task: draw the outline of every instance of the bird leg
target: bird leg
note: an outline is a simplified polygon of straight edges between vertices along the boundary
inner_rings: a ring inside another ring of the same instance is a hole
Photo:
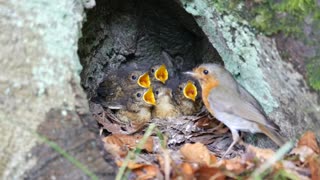
[[[240,138],[238,133],[237,130],[234,130],[230,129],[230,130],[232,134],[233,141],[221,158],[221,159],[225,159],[224,158],[229,152],[232,148],[239,140]]]
[[[246,148],[248,144],[247,143],[243,141],[244,133],[242,132],[240,132],[240,138],[238,142],[240,143],[238,144],[245,146]]]

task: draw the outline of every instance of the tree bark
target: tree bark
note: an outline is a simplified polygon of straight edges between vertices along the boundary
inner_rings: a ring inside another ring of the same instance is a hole
[[[117,0],[97,1],[97,6],[87,12],[87,20],[84,24],[78,48],[78,42],[85,15],[84,6],[91,7],[95,2],[70,1],[66,0],[57,1],[45,1],[9,0],[0,2],[0,41],[1,47],[0,104],[0,176],[4,179],[46,179],[50,178],[67,179],[87,179],[88,175],[67,160],[47,143],[43,142],[42,136],[57,144],[99,177],[104,179],[114,177],[114,166],[109,155],[103,153],[103,147],[97,137],[98,133],[97,124],[90,114],[86,93],[89,98],[96,96],[95,92],[105,73],[127,64],[134,64],[147,67],[152,64],[169,63],[178,71],[186,71],[201,63],[208,62],[224,63],[226,67],[248,91],[252,93],[262,105],[270,118],[280,126],[281,133],[290,139],[294,139],[308,129],[312,130],[320,137],[320,118],[319,95],[309,89],[302,75],[293,68],[291,64],[280,57],[274,39],[254,34],[248,24],[230,15],[222,15],[211,4],[201,0],[185,0],[175,1],[163,0],[137,1]],[[258,136],[248,136],[248,140],[261,146],[273,147],[268,139]],[[260,137],[257,141],[251,137]],[[81,70],[81,81],[79,76]]]
[[[96,141],[97,127],[93,128],[96,123],[90,115],[85,94],[80,85],[79,73],[81,69],[77,53],[77,45],[84,16],[84,4],[80,1],[71,1],[67,0],[57,1],[49,1],[43,0],[35,1],[21,0],[23,1],[10,0],[0,2],[0,39],[1,49],[0,102],[0,179],[47,179],[51,178],[64,179],[88,179],[87,175],[55,150],[50,147],[48,143],[43,143],[41,136],[57,144],[64,150],[86,166],[89,170],[104,178],[112,176],[114,166],[107,163],[101,155],[101,149]]]

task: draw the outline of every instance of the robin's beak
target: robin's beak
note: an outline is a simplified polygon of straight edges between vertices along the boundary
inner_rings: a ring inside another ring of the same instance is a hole
[[[138,82],[136,83],[140,84],[138,85],[144,88],[149,88],[151,84],[150,76],[149,75],[147,71],[146,73],[145,73],[139,77]]]
[[[197,94],[197,88],[193,83],[192,81],[188,81],[186,85],[183,90],[183,93],[185,97],[192,100],[193,101],[195,101]]]
[[[152,105],[156,105],[156,102],[152,88],[151,87],[144,93],[143,98],[145,102]]]
[[[198,74],[193,71],[189,71],[182,73],[188,75],[192,76],[192,77],[197,79],[198,75]]]
[[[169,75],[168,76],[168,72],[166,68],[165,64],[162,65],[156,70],[154,75],[156,79],[160,81],[164,84],[165,84],[166,80],[167,80]]]

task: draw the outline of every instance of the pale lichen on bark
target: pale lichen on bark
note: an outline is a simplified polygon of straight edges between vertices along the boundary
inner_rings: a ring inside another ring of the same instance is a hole
[[[1,61],[0,89],[3,102],[0,106],[0,127],[1,131],[0,176],[4,179],[21,179],[25,171],[32,167],[35,163],[35,157],[30,157],[30,151],[37,141],[36,137],[29,132],[35,132],[39,124],[45,120],[45,114],[54,108],[73,110],[76,102],[73,88],[80,89],[80,82],[79,73],[81,69],[77,54],[77,43],[80,36],[80,29],[84,15],[83,6],[81,1],[55,1],[37,0],[33,1],[23,0],[11,0],[0,3],[1,15],[0,24],[1,28],[0,41],[2,48],[0,57]],[[72,87],[71,81],[75,87]]]

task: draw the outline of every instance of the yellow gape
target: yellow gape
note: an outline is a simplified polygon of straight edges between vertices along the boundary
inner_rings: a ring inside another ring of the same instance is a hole
[[[192,81],[188,81],[183,90],[183,93],[185,97],[192,100],[193,101],[195,101],[197,94],[197,88],[193,83]]]
[[[148,90],[148,91],[145,92],[143,96],[143,100],[147,103],[149,104],[156,105],[156,102],[155,97],[151,86]]]
[[[139,85],[140,86],[144,88],[149,88],[151,84],[150,76],[149,75],[147,71],[146,73],[145,73],[139,77],[138,81],[137,82]]]
[[[156,79],[160,81],[164,84],[165,84],[165,83],[168,79],[168,72],[166,68],[165,64],[162,65],[156,70],[154,75]]]

